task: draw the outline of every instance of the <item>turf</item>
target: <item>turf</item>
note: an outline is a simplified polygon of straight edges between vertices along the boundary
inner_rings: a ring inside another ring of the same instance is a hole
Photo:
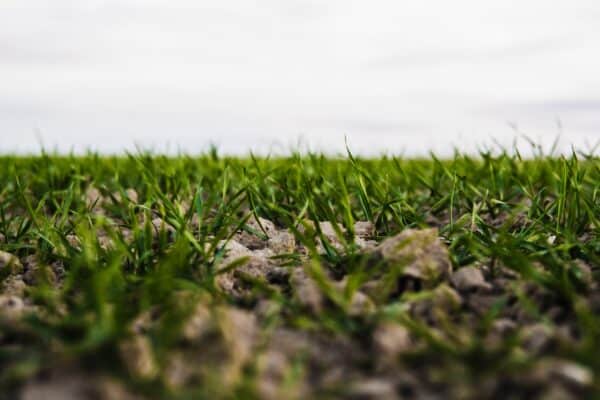
[[[452,159],[358,158],[349,153],[339,158],[310,154],[276,158],[227,158],[214,151],[199,157],[169,157],[142,153],[123,157],[51,155],[0,158],[0,390],[0,398],[41,398],[41,393],[84,398],[514,398],[591,398],[600,395],[600,296],[597,268],[600,263],[600,159],[581,153],[560,157],[539,155],[529,159],[505,152],[466,156],[457,153]],[[424,266],[433,270],[432,276],[422,273]]]

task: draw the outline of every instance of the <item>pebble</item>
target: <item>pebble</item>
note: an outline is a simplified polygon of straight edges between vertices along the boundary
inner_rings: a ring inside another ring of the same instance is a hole
[[[154,356],[150,341],[145,335],[133,335],[132,337],[122,342],[119,347],[122,359],[129,373],[135,378],[147,380],[154,378],[158,372],[158,368]]]
[[[0,251],[0,270],[6,268],[10,268],[12,273],[18,273],[23,270],[23,266],[17,257],[12,254],[8,253],[9,252]]]
[[[452,270],[447,248],[439,239],[437,229],[434,228],[430,229],[408,229],[396,235],[385,240],[376,248],[376,252],[388,263],[395,264],[403,267],[402,275],[415,278],[431,284],[438,282],[442,279],[448,277]]]
[[[315,313],[319,313],[322,311],[324,299],[319,287],[306,273],[303,268],[299,267],[294,269],[291,275],[290,282],[291,285],[294,290],[295,296],[302,305],[308,308]]]
[[[485,281],[484,277],[480,269],[473,267],[462,267],[453,273],[450,278],[450,281],[454,287],[458,290],[462,292],[470,291],[476,289],[489,290],[493,287],[489,283]]]
[[[390,322],[383,322],[378,325],[373,334],[373,343],[376,356],[387,365],[392,365],[397,361],[397,357],[404,352],[412,347],[412,343],[408,329],[401,324]]]
[[[355,234],[358,238],[365,239],[372,238],[375,234],[375,227],[373,223],[369,221],[359,221],[354,224],[354,230]]]
[[[395,391],[394,383],[387,380],[374,378],[351,384],[347,398],[355,400],[393,400],[398,398]]]
[[[0,297],[0,317],[10,320],[15,320],[21,317],[25,310],[25,304],[21,298],[13,295],[2,294]]]

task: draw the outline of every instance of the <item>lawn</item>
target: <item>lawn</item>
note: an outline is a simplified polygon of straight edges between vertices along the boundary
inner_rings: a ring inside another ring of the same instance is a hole
[[[0,399],[289,399],[320,398],[377,399],[579,399],[600,396],[600,159],[581,153],[558,157],[540,154],[528,159],[506,152],[457,155],[450,159],[358,158],[349,153],[339,157],[308,154],[277,158],[227,158],[213,150],[205,155],[169,157],[143,153],[124,156],[0,156]]]

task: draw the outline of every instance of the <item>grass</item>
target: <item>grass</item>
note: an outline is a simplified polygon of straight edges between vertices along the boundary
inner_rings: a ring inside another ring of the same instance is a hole
[[[333,349],[335,361],[352,377],[393,381],[396,395],[418,398],[432,393],[448,398],[501,398],[498,392],[518,398],[542,396],[546,388],[558,385],[574,398],[600,395],[600,304],[597,268],[600,263],[600,160],[587,154],[523,159],[518,155],[483,153],[476,157],[457,154],[451,159],[363,159],[350,154],[340,159],[313,154],[276,158],[227,158],[214,152],[198,157],[171,157],[143,154],[122,157],[41,155],[34,157],[0,157],[0,249],[17,257],[24,266],[19,271],[10,266],[0,269],[5,294],[22,298],[25,310],[16,317],[0,316],[0,397],[13,398],[25,388],[59,381],[63,375],[107,380],[143,398],[266,398],[262,384],[276,380],[279,399],[302,393],[325,398],[349,395],[339,382],[323,383],[331,365],[308,352],[287,359],[277,380],[265,373],[261,361],[268,352],[271,334],[282,329],[305,333],[311,348]],[[356,221],[369,221],[376,227],[371,239],[380,241],[411,229],[437,227],[454,270],[474,265],[483,270],[488,282],[511,273],[516,276],[503,293],[460,293],[462,304],[454,308],[438,305],[436,286],[397,287],[398,273],[385,275],[395,289],[375,297],[372,311],[356,314],[349,310],[355,293],[386,268],[354,244]],[[248,224],[256,217],[266,218],[282,230],[287,229],[307,255],[292,250],[276,256],[282,270],[304,268],[326,300],[317,310],[304,304],[286,280],[278,285],[256,276],[243,276],[244,293],[236,295],[219,288],[219,278],[240,268],[248,259],[229,261],[224,244],[242,231],[266,240],[266,227]],[[374,333],[383,322],[399,325],[409,332],[414,347],[395,356],[383,373],[378,366],[381,356],[371,342]],[[257,314],[258,337],[247,357],[238,337],[227,337],[238,328],[221,327],[232,309]],[[188,348],[209,369],[178,385],[167,379],[173,353],[185,356]],[[182,331],[201,303],[221,326],[208,339],[188,340]],[[511,309],[517,309],[516,328],[496,341],[490,340],[496,323]],[[526,331],[533,326],[546,328],[553,333],[542,349],[530,349]],[[331,221],[336,237],[331,236],[305,221]],[[544,367],[558,361],[577,367],[577,374]],[[468,305],[479,297],[492,303],[479,314]],[[131,325],[150,314],[152,321],[140,335]],[[420,301],[430,305],[424,317],[412,307]],[[126,358],[151,358],[132,367]],[[96,188],[100,195],[90,203],[90,188]],[[11,287],[17,279],[27,282],[25,287]],[[128,346],[142,335],[145,344]]]

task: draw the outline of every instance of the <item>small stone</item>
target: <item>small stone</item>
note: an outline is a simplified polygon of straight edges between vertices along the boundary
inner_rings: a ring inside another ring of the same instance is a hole
[[[274,238],[278,233],[278,232],[274,224],[269,220],[259,217],[257,220],[253,215],[245,224],[245,229],[235,235],[235,240],[251,250],[264,249],[269,243],[269,239]],[[281,240],[274,242],[278,244]]]
[[[120,344],[121,357],[130,374],[134,377],[140,379],[151,379],[155,377],[158,371],[158,368],[155,361],[151,344],[148,338],[143,335],[135,335]]]
[[[151,222],[152,227],[153,229],[153,233],[158,236],[161,232],[165,232],[168,234],[172,234],[176,231],[174,227],[173,227],[161,218],[159,217],[155,217]]]
[[[386,365],[392,365],[396,363],[398,356],[412,347],[412,343],[408,329],[397,323],[389,322],[385,322],[378,325],[373,334],[373,343],[376,355]]]
[[[184,386],[193,376],[195,371],[193,369],[191,363],[188,362],[182,352],[178,352],[172,351],[167,358],[166,365],[162,373],[162,377],[167,386],[172,389],[178,389]]]
[[[565,360],[557,363],[552,370],[552,375],[561,380],[566,384],[575,388],[582,389],[591,386],[594,380],[594,375],[591,370],[577,363]]]
[[[27,269],[23,276],[23,280],[29,285],[38,285],[42,283],[52,285],[56,285],[57,281],[57,277],[55,272],[51,267],[34,262],[29,264]]]
[[[273,222],[261,217],[257,219],[253,216],[247,221],[246,225],[255,230],[269,237],[275,234],[277,230]]]
[[[12,274],[16,274],[22,272],[23,266],[20,261],[17,257],[9,253],[0,250],[0,270],[3,270],[9,268]]]
[[[488,283],[486,282],[482,273],[480,269],[473,267],[463,267],[454,272],[450,277],[450,281],[455,288],[462,292],[465,292],[477,289],[489,290],[493,287]]]
[[[81,248],[81,241],[78,236],[77,236],[73,234],[70,234],[66,236],[66,239],[69,245],[75,249],[80,250]]]
[[[376,311],[376,307],[374,303],[369,296],[359,290],[354,290],[350,299],[347,305],[346,311],[348,315],[354,317],[367,315],[372,313]],[[347,278],[345,278],[337,282],[333,282],[333,287],[335,287],[339,292],[344,293],[346,289],[348,282]]]
[[[322,233],[330,243],[334,247],[338,250],[342,248],[342,243],[338,234],[335,229],[333,224],[329,221],[322,221],[324,222],[319,222],[319,226]],[[337,225],[338,228],[342,234],[342,235],[346,233],[345,229],[342,225],[338,224]]]
[[[403,267],[402,275],[415,278],[423,281],[427,283],[433,283],[448,276],[452,270],[447,248],[439,239],[437,228],[420,230],[408,229],[395,236],[389,238],[385,240],[377,247],[376,251],[386,262]]]
[[[359,221],[354,224],[354,229],[355,235],[359,238],[365,239],[372,238],[375,234],[375,227],[373,223],[369,221]]]
[[[5,295],[10,295],[19,297],[23,297],[28,284],[23,280],[23,275],[13,275],[4,279],[0,284],[0,292]]]
[[[497,295],[489,293],[479,293],[478,292],[468,295],[466,302],[468,308],[474,312],[477,316],[483,316],[489,312],[501,299]]]
[[[321,232],[323,236],[327,241],[329,245],[338,251],[345,249],[342,243],[342,239],[338,235],[333,224],[329,221],[322,221],[318,223],[318,227]],[[317,251],[320,255],[326,253],[325,246],[319,236],[317,236]],[[317,231],[316,224],[310,220],[306,222],[310,230]],[[345,228],[340,224],[336,224],[342,235],[344,235],[346,232]],[[306,233],[306,229],[302,224],[299,228],[300,233]]]
[[[182,332],[184,338],[189,341],[196,341],[201,339],[213,326],[212,315],[208,307],[202,303],[198,303],[193,312],[184,325]]]
[[[276,254],[285,254],[294,252],[296,245],[295,237],[290,233],[286,231],[280,231],[270,237],[268,241],[268,247]]]
[[[142,334],[147,333],[151,328],[154,321],[154,315],[155,310],[147,310],[138,315],[130,324],[129,331],[133,334]]]
[[[269,281],[270,277],[278,267],[269,258],[272,254],[270,250],[266,249],[252,251],[242,244],[235,240],[231,240],[226,243],[219,244],[224,247],[225,256],[216,263],[216,270],[221,272],[215,278],[217,284],[225,293],[237,297],[243,294],[240,290],[240,284],[244,278],[249,277],[266,281]],[[236,263],[234,268],[233,263]]]
[[[277,301],[266,299],[262,299],[258,301],[258,302],[254,310],[255,315],[260,319],[264,320],[272,317],[277,315],[281,310],[281,305]]]
[[[168,386],[175,388],[183,386],[191,380],[198,381],[217,379],[222,388],[227,388],[238,383],[244,368],[252,358],[259,338],[256,317],[249,312],[228,306],[219,306],[212,308],[199,304],[184,329],[184,335],[193,340],[187,343],[184,351],[180,352],[176,351],[169,355],[163,374],[163,378]]]
[[[348,307],[347,312],[348,316],[358,316],[371,314],[376,311],[376,307],[372,300],[365,294],[357,290],[353,294]]]
[[[124,191],[125,193],[125,198],[130,202],[134,204],[138,204],[139,198],[138,194],[136,190],[131,188],[129,188]],[[118,192],[113,193],[113,196],[118,203],[122,203],[123,199],[120,191],[116,191]]]
[[[537,324],[528,325],[521,331],[523,347],[528,351],[534,354],[540,354],[550,342],[554,331],[548,326],[541,323],[535,323]]]
[[[322,311],[324,299],[322,294],[318,286],[306,273],[303,268],[299,268],[294,269],[291,275],[290,282],[296,297],[301,304],[316,313],[320,313]]]
[[[227,242],[223,241],[219,242],[219,247],[222,247],[225,253],[225,257],[223,259],[225,263],[225,259],[230,262],[243,257],[250,256],[254,253],[244,245],[237,241],[232,239]]]
[[[395,385],[391,382],[387,380],[374,378],[351,384],[347,398],[355,400],[393,400],[398,398],[395,389]]]
[[[87,208],[93,211],[100,211],[101,208],[104,202],[104,198],[99,190],[93,186],[89,186],[85,193],[85,200]]]
[[[97,236],[98,244],[102,250],[107,251],[113,250],[115,248],[115,244],[113,239],[109,236],[105,234],[101,234]]]
[[[64,376],[58,378],[42,381],[35,380],[25,384],[21,390],[19,399],[26,400],[79,400],[89,398],[89,382],[82,376]]]
[[[501,318],[494,320],[492,324],[492,330],[497,333],[501,335],[505,335],[510,333],[514,331],[517,325],[513,320],[506,318]]]
[[[16,320],[22,316],[25,310],[25,306],[23,300],[19,297],[11,295],[2,294],[0,297],[0,318],[11,320]]]
[[[589,287],[594,284],[594,279],[591,267],[586,263],[582,260],[578,259],[575,262],[575,271],[577,276],[580,280],[584,284]]]
[[[539,399],[542,400],[577,400],[579,397],[574,394],[570,392],[560,384],[550,383],[548,387],[540,394]]]
[[[356,237],[354,243],[358,248],[364,252],[373,252],[377,246],[378,244],[376,241],[372,240],[368,240],[358,237]]]
[[[232,383],[237,381],[241,373],[243,366],[249,361],[251,357],[258,338],[258,329],[255,316],[248,312],[231,307],[217,309],[216,312],[217,317],[216,321],[220,324],[220,329],[229,358],[229,362],[225,364],[223,374],[225,382]]]
[[[493,321],[490,329],[484,339],[485,346],[489,349],[495,349],[500,348],[504,345],[506,337],[510,334],[514,332],[517,326],[515,322],[507,318],[501,318]]]
[[[273,349],[269,349],[258,357],[258,370],[257,389],[261,399],[274,400],[282,398],[282,387],[285,382],[286,374],[290,370],[290,365],[286,355]]]
[[[325,236],[329,239],[334,239],[338,236],[333,224],[329,221],[323,221],[319,222],[319,227],[324,236]],[[345,229],[342,225],[338,224],[337,225],[338,229],[342,232],[340,233],[346,233]]]
[[[430,292],[429,296],[422,298],[418,298],[410,303],[410,310],[412,315],[422,319],[426,319],[432,323],[437,323],[440,318],[446,318],[460,309],[462,305],[462,298],[457,292],[445,283],[438,285],[438,287]]]
[[[456,291],[446,284],[445,283],[440,285],[435,289],[434,289],[432,298],[433,306],[445,312],[451,312],[459,310],[463,303],[462,298]]]
[[[32,379],[26,382],[20,390],[20,394],[17,398],[24,400],[80,400],[84,399],[107,400],[141,400],[142,398],[129,392],[123,385],[115,379],[106,376],[85,374],[77,371],[52,371],[49,376],[47,372],[43,377]]]

